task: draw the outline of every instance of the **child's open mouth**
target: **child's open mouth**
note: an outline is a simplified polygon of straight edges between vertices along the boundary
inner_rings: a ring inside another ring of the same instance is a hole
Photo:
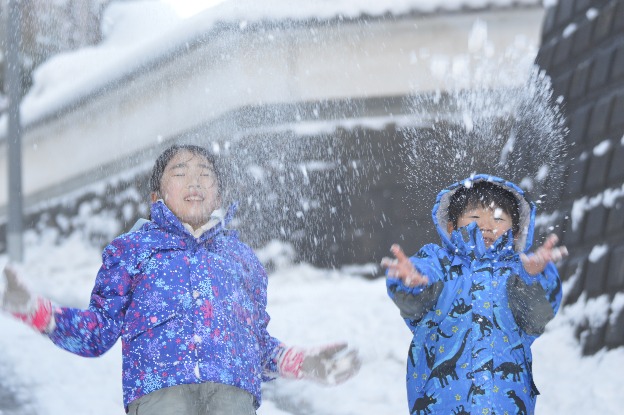
[[[193,196],[189,196],[185,198],[185,201],[200,201],[200,202],[204,200],[203,196],[195,195]]]

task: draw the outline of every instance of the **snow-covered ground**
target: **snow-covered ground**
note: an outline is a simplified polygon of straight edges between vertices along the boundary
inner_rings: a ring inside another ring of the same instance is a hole
[[[265,384],[264,401],[258,415],[308,414],[313,415],[387,415],[406,414],[404,370],[410,334],[387,295],[383,278],[371,280],[362,277],[374,264],[328,270],[291,262],[288,246],[274,242],[257,252],[263,261],[275,264],[275,270],[270,274],[268,310],[272,317],[269,327],[271,334],[290,344],[315,345],[344,340],[359,350],[364,364],[357,376],[339,387],[326,387],[303,381],[278,380]],[[56,347],[49,340],[5,315],[0,315],[0,384],[24,404],[18,412],[4,412],[26,414],[30,410],[39,415],[55,415],[73,413],[96,415],[124,414],[121,392],[121,352],[119,344],[102,357],[92,359],[75,356]],[[546,415],[598,413],[603,414],[621,414],[621,369],[624,365],[624,348],[601,352],[591,357],[582,357],[572,324],[582,319],[599,318],[604,308],[595,302],[581,301],[563,309],[549,325],[546,332],[533,346],[536,383],[542,394],[538,399],[537,414]],[[85,307],[100,263],[100,251],[77,234],[59,245],[52,242],[55,234],[51,231],[40,237],[28,232],[23,268],[31,286],[61,304]],[[0,256],[0,267],[6,264],[7,256]]]

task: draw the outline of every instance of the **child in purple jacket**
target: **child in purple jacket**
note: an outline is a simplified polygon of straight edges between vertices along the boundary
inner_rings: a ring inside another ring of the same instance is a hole
[[[106,352],[121,338],[123,358],[123,384],[124,406],[132,414],[150,415],[207,414],[213,415],[254,414],[261,402],[261,382],[278,376],[309,379],[331,385],[344,381],[357,372],[360,363],[355,351],[346,351],[347,344],[340,344],[311,349],[288,347],[267,332],[267,274],[251,249],[239,240],[236,232],[227,228],[236,207],[231,207],[225,216],[221,210],[221,181],[212,155],[203,147],[191,145],[174,145],[163,152],[155,163],[150,181],[151,195],[151,217],[137,229],[116,238],[105,248],[88,309],[84,310],[53,305],[50,300],[31,293],[22,282],[15,268],[9,265],[4,270],[7,284],[1,307],[48,337],[59,347],[81,356],[98,356]]]

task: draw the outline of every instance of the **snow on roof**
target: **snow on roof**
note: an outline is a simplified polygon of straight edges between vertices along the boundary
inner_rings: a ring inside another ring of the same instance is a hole
[[[396,16],[412,13],[425,14],[474,10],[479,9],[535,6],[543,4],[541,0],[394,0],[390,2],[375,0],[321,0],[311,1],[273,0],[269,1],[243,0],[229,0],[214,7],[209,11],[201,14],[201,19],[210,14],[214,20],[230,21],[251,20],[324,20],[340,17],[345,18],[357,18],[363,16],[380,16],[389,15]]]
[[[314,1],[274,0],[230,0],[224,1],[190,18],[180,19],[169,4],[147,0],[129,2],[113,2],[108,8],[104,16],[102,28],[104,40],[96,46],[54,56],[34,71],[32,87],[22,102],[22,121],[24,126],[40,123],[64,110],[69,110],[90,97],[106,90],[170,57],[216,27],[220,24],[233,25],[243,30],[249,25],[262,22],[350,20],[366,16],[370,18],[461,11],[466,10],[540,6],[542,0],[394,0],[390,2],[375,0],[318,0]],[[1,119],[0,131],[5,130],[6,119]]]

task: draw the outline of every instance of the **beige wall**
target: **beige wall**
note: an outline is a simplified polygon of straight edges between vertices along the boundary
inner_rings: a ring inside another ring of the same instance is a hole
[[[226,34],[116,87],[90,97],[86,102],[47,121],[27,126],[23,141],[23,188],[26,201],[40,199],[50,189],[71,181],[87,183],[91,177],[97,178],[98,166],[113,163],[195,127],[218,119],[228,112],[248,106],[361,97],[400,96],[460,86],[488,85],[493,87],[522,83],[522,75],[532,63],[531,51],[538,48],[543,14],[542,8],[375,20],[369,22],[266,31],[252,30]],[[0,152],[0,171],[7,171],[5,139],[1,141]],[[7,180],[0,180],[0,207],[6,204]],[[487,66],[497,68],[489,73]]]

